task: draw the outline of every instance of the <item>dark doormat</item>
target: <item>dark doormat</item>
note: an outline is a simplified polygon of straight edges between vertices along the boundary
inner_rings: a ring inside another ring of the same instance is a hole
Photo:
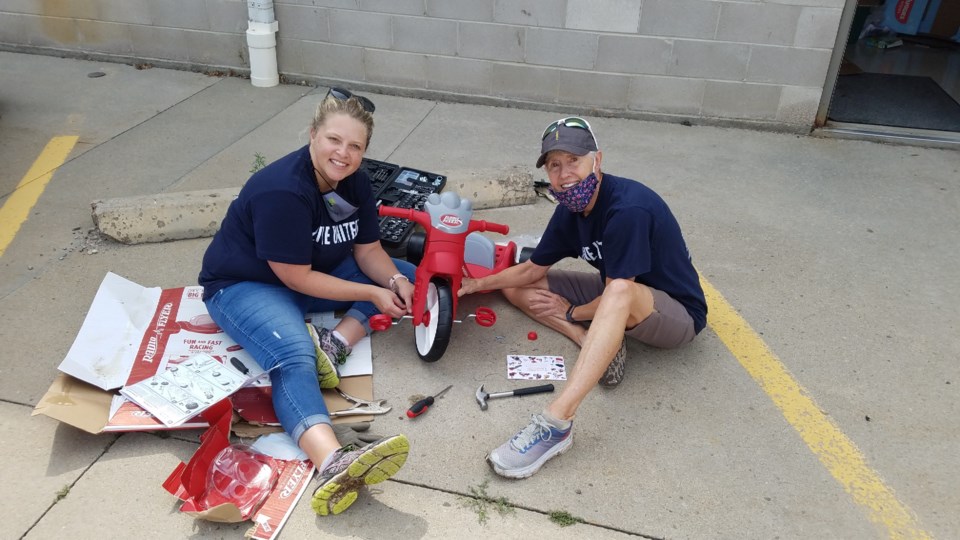
[[[930,77],[868,73],[838,75],[838,80],[828,115],[830,119],[843,122],[960,132],[960,105]]]

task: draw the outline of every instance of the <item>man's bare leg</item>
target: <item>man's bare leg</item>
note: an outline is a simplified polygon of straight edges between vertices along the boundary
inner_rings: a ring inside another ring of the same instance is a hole
[[[571,420],[583,400],[595,386],[618,351],[626,328],[635,326],[647,318],[653,311],[653,295],[648,287],[628,280],[612,280],[607,286],[601,296],[601,300],[576,362],[569,375],[567,383],[554,401],[545,410],[557,419]]]
[[[502,292],[507,299],[512,304],[520,309],[530,318],[562,334],[574,342],[577,346],[582,346],[587,334],[586,328],[579,324],[574,324],[555,316],[540,316],[533,312],[530,306],[530,300],[535,291],[540,289],[549,290],[547,280],[544,278],[528,287],[503,289]]]

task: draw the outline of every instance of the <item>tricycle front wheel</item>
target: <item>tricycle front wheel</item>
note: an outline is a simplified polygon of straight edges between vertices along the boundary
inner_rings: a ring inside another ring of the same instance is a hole
[[[440,359],[445,352],[452,332],[453,320],[453,295],[450,283],[445,279],[433,278],[428,285],[424,318],[425,323],[415,327],[415,338],[418,354],[421,359],[428,362],[434,362]]]

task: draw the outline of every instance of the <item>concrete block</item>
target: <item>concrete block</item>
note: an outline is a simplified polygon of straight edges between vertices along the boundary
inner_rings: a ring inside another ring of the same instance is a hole
[[[453,171],[446,172],[448,180],[445,190],[454,191],[463,197],[471,199],[475,210],[523,205],[536,202],[537,196],[533,188],[533,175],[522,167],[516,166],[508,169]]]
[[[676,39],[674,45],[671,60],[668,65],[667,74],[677,76],[741,81],[745,77],[750,53],[750,46],[741,44],[695,41]]]
[[[716,38],[718,40],[742,43],[751,43],[775,45],[791,45],[796,35],[801,7],[761,3],[722,3]]]
[[[545,27],[562,28],[566,19],[565,12],[566,0],[515,0],[508,2],[499,1],[494,4],[494,22],[539,27]]]
[[[356,10],[358,7],[357,0],[276,0],[275,5],[279,3],[297,5],[303,5],[319,7],[325,7],[341,9],[349,9]]]
[[[793,45],[797,47],[832,49],[839,31],[839,26],[842,10],[827,8],[802,8],[799,16],[797,29]]]
[[[240,188],[191,191],[165,194],[96,200],[92,204],[92,215],[94,223],[100,233],[124,244],[153,243],[185,239],[209,237],[216,233],[231,202],[236,198]],[[472,199],[476,209],[495,208],[534,203],[537,196],[532,188],[533,176],[519,167],[498,170],[474,170],[448,173],[448,188]]]
[[[525,100],[541,103],[556,103],[558,94],[559,70],[552,68],[541,68],[533,66],[497,63],[493,67],[493,94],[497,97]]]
[[[527,63],[541,65],[583,69],[592,69],[595,65],[597,55],[599,35],[595,33],[538,28],[526,28],[525,58]]]
[[[130,34],[130,25],[98,21],[86,19],[79,19],[76,23],[80,44],[87,49],[114,54],[128,55],[133,53],[133,46]]]
[[[41,15],[45,13],[45,3],[40,0],[5,0],[2,6],[2,11],[5,17],[9,14],[22,14]]]
[[[392,45],[392,17],[389,15],[367,12],[336,10],[331,10],[329,14],[330,28],[330,41],[340,44],[390,49]]]
[[[603,32],[637,33],[638,29],[641,10],[641,0],[568,0],[565,23],[565,28]]]
[[[147,6],[152,26],[199,30],[210,30],[209,18],[204,3],[193,0],[164,0],[149,2]]]
[[[558,103],[580,104],[587,103],[592,107],[618,109],[626,109],[630,77],[626,75],[592,73],[586,74],[581,72],[564,70],[559,73],[558,96]]]
[[[295,6],[275,4],[275,13],[278,23],[277,37],[315,41],[329,41],[330,36],[328,16],[329,9],[304,6]]]
[[[142,58],[159,58],[178,61],[189,61],[190,53],[188,43],[187,30],[153,26],[131,25],[130,32],[135,54]]]
[[[493,15],[495,0],[426,0],[426,12],[429,17],[453,19],[460,21],[468,21],[489,22],[493,21]]]
[[[440,20],[421,17],[395,16],[393,20],[393,50],[453,56],[457,51],[457,22],[449,20]]]
[[[808,128],[814,124],[817,112],[823,93],[823,89],[819,87],[809,88],[790,86],[784,86],[782,91],[777,113],[776,119],[784,123]]]
[[[524,28],[520,26],[482,23],[460,22],[459,27],[459,44],[458,55],[463,57],[502,61],[520,62],[524,60],[525,39],[526,35]]]
[[[352,80],[363,80],[365,75],[364,64],[364,53],[362,48],[338,45],[326,43],[304,41],[300,45],[303,69],[303,73],[339,79]]]
[[[823,85],[826,75],[832,51],[825,49],[801,49],[782,47],[753,46],[746,78],[747,82],[758,82],[811,87]]]
[[[246,2],[235,0],[205,0],[207,10],[210,24],[210,30],[215,32],[238,33],[245,33],[248,26],[248,15]]]
[[[766,0],[767,3],[774,4],[793,5],[811,7],[821,7],[838,9],[842,9],[845,4],[845,0]]]
[[[71,19],[50,17],[29,17],[24,20],[29,26],[27,33],[27,40],[30,45],[75,48],[79,45],[79,38],[75,20]]]
[[[147,25],[151,24],[150,0],[98,0],[94,2],[98,7],[96,19],[104,21],[135,24],[142,24]],[[244,20],[246,20],[246,9],[244,4]],[[212,0],[207,0],[208,8]],[[222,2],[226,0],[218,0]]]
[[[28,43],[28,30],[39,25],[39,18],[34,16],[7,12],[0,16],[0,42],[9,43]]]
[[[599,35],[596,69],[600,71],[636,74],[650,74],[659,75],[666,74],[668,64],[671,59],[673,40],[640,36]]]
[[[628,109],[633,110],[669,114],[699,115],[703,100],[706,83],[703,79],[669,77],[637,76],[632,78],[628,94]]]
[[[245,34],[229,34],[209,32],[188,32],[186,36],[189,59],[192,62],[205,65],[245,68],[249,67],[249,53]]]
[[[277,41],[277,53],[278,71],[282,74],[305,74],[305,69],[303,60],[302,47],[314,46],[315,44],[298,40],[281,38],[278,32]]]
[[[776,116],[779,107],[781,91],[781,86],[719,81],[706,81],[702,110],[702,115],[708,117],[739,119],[773,120]]]
[[[425,88],[427,80],[427,63],[425,54],[405,53],[372,49],[364,50],[364,80],[374,83],[396,85],[411,88]]]
[[[643,35],[658,36],[671,36],[701,39],[713,39],[716,34],[720,10],[720,3],[712,0],[645,0],[640,17],[639,33]]]
[[[198,191],[98,200],[92,202],[92,215],[95,226],[103,234],[124,244],[137,244],[212,236],[218,229],[229,205],[236,197],[240,188]]]
[[[426,65],[427,71],[427,88],[439,90],[470,94],[489,95],[493,86],[493,66],[490,62],[454,57],[428,56]]]
[[[384,13],[415,15],[425,15],[426,12],[423,0],[356,0],[360,10]]]

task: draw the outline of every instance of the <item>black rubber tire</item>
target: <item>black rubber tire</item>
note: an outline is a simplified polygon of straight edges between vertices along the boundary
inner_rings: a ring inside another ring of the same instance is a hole
[[[434,277],[430,283],[427,298],[427,308],[431,313],[429,326],[421,324],[415,328],[415,344],[420,358],[427,362],[435,362],[442,357],[449,343],[453,325],[453,294],[449,283],[446,279]]]
[[[425,233],[417,231],[412,233],[407,240],[406,249],[406,260],[412,264],[419,265],[422,260],[424,253],[425,243],[426,237]]]
[[[535,249],[534,247],[523,247],[520,251],[518,257],[518,263],[523,263],[529,260],[533,253]]]

